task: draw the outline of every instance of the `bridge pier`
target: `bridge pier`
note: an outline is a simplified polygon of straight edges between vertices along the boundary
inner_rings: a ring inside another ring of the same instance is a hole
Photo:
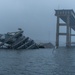
[[[58,49],[59,43],[59,16],[57,16],[57,21],[56,32],[56,46]]]
[[[66,47],[71,47],[71,33],[70,20],[70,16],[68,14],[67,19],[67,26],[66,24],[67,28],[67,32],[66,30],[67,33],[66,36]]]
[[[73,34],[71,34],[71,29],[75,30],[75,25],[74,27],[75,23],[75,14],[73,10],[54,10],[56,11],[55,16],[57,16],[57,20],[56,29],[56,46],[58,49],[59,45],[59,37],[60,35],[64,36],[65,34],[66,38],[66,47],[71,47],[71,36],[75,35]],[[61,33],[59,32],[60,28],[60,26],[66,26],[66,33]],[[60,19],[61,19],[65,22],[64,23],[60,23]]]

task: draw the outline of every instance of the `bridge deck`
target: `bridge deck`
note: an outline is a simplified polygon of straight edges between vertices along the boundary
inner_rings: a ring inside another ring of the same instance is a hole
[[[70,24],[70,26],[74,31],[75,29],[75,13],[72,9],[70,10],[54,10],[56,11],[55,15],[60,17],[66,24],[67,22],[67,16],[71,17],[70,18],[69,20]]]

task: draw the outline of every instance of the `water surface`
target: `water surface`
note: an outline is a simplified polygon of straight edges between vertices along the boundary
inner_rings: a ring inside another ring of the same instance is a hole
[[[75,48],[60,48],[58,49],[44,49],[28,50],[0,50],[0,75],[75,75]]]

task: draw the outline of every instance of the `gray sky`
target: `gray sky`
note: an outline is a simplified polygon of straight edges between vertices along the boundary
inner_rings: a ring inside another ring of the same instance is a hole
[[[73,9],[75,12],[75,0],[0,0],[0,33],[5,33],[9,31],[16,31],[20,26],[24,31],[25,35],[28,36],[36,41],[42,42],[42,41],[46,42],[45,41],[49,42],[47,41],[55,42],[55,36],[56,26],[56,22],[55,11],[53,10],[58,9]],[[63,29],[62,30],[63,32]]]

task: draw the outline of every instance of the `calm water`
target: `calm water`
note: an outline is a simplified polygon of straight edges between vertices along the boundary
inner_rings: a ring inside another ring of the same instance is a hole
[[[75,75],[75,49],[73,48],[68,49],[66,48],[60,48],[55,50],[53,49],[45,49],[29,50],[0,50],[0,75]]]

